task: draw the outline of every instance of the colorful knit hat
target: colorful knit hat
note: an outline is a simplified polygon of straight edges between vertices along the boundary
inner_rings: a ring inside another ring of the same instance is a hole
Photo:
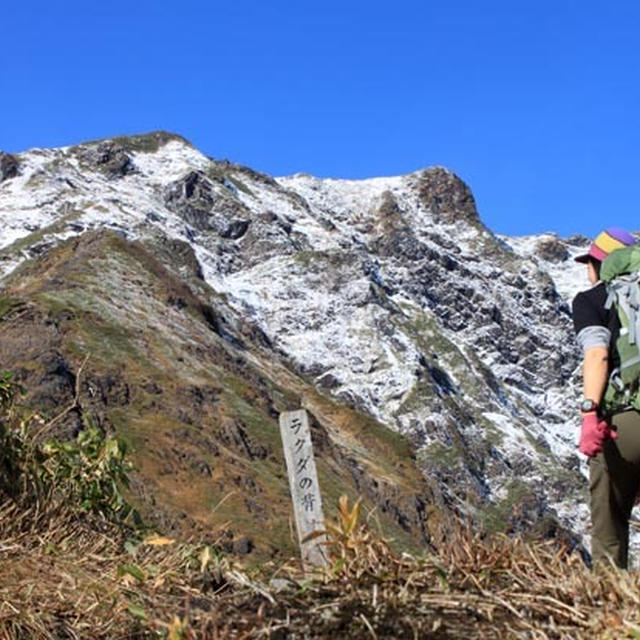
[[[592,243],[588,252],[575,258],[576,262],[587,263],[590,258],[594,259],[598,261],[603,261],[611,252],[622,247],[632,245],[637,242],[632,235],[623,229],[617,228],[607,228],[598,235]]]

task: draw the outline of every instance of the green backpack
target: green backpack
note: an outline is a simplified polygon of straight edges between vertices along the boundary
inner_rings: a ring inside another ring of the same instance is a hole
[[[619,366],[611,372],[603,402],[603,408],[606,415],[633,408],[640,410],[640,244],[614,250],[601,264],[600,279],[606,284],[608,296],[605,307],[609,309],[614,305],[621,324],[620,334],[615,344],[620,360]]]

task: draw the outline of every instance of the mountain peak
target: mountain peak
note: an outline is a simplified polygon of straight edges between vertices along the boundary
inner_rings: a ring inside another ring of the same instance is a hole
[[[82,148],[108,143],[115,144],[130,152],[154,152],[163,146],[170,142],[178,142],[190,147],[195,148],[193,144],[181,135],[163,130],[149,132],[140,134],[128,134],[87,141],[74,146],[72,148]]]
[[[310,390],[331,404],[334,417],[343,411],[408,438],[415,456],[405,462],[433,483],[432,500],[443,508],[517,531],[557,519],[571,526],[585,516],[575,511],[581,478],[572,437],[574,415],[569,399],[577,395],[575,373],[580,358],[572,340],[567,302],[557,290],[555,274],[567,270],[569,251],[557,243],[528,242],[512,251],[481,224],[471,189],[449,169],[435,166],[403,176],[352,180],[321,179],[301,174],[276,179],[246,167],[210,159],[174,133],[158,132],[91,142],[64,149],[21,153],[18,171],[0,183],[0,277],[30,259],[32,266],[3,281],[38,303],[53,303],[54,312],[69,304],[74,314],[105,310],[89,339],[100,345],[99,328],[104,327],[106,348],[125,357],[127,345],[136,344],[136,357],[120,364],[117,380],[127,382],[129,396],[143,398],[148,439],[155,421],[191,435],[191,456],[207,476],[215,461],[200,454],[200,448],[226,447],[249,456],[241,465],[258,464],[275,450],[271,385],[278,384],[289,398]],[[198,408],[182,414],[156,397],[154,384],[166,393],[171,384],[198,399]],[[232,405],[242,419],[217,412],[215,389],[248,391]],[[215,368],[218,383],[206,372],[222,362],[234,367],[245,354],[260,372],[243,366],[232,376]],[[363,492],[377,493],[366,471],[341,467]],[[172,372],[163,383],[140,377],[140,363]],[[202,305],[161,276],[158,262],[191,289]],[[70,362],[80,341],[71,335],[55,349]],[[126,433],[138,433],[120,404],[108,420],[122,419]],[[238,489],[261,482],[259,475],[237,474]],[[74,284],[86,265],[95,291]],[[114,231],[122,242],[86,234],[103,229]],[[30,375],[25,356],[14,355],[26,380]],[[156,259],[140,259],[130,246],[141,246]],[[77,250],[86,262],[59,262]],[[337,442],[347,429],[328,422]],[[162,351],[144,351],[157,338],[163,340]],[[211,418],[196,434],[196,414]],[[163,427],[161,438],[169,448],[175,438]],[[48,255],[59,267],[47,272]],[[15,349],[29,347],[16,338]]]
[[[475,200],[470,189],[463,180],[447,168],[439,166],[434,166],[409,175],[409,182],[417,189],[421,201],[431,212],[436,223],[453,223],[461,220],[467,223],[476,224],[480,222]]]

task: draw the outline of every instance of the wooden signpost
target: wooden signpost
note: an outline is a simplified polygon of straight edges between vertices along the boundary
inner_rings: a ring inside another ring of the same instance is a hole
[[[324,530],[325,526],[320,491],[314,457],[308,416],[305,410],[284,412],[280,416],[280,428],[288,474],[295,519],[304,570],[310,570],[316,567],[326,567],[329,563],[324,545],[325,535],[304,541],[312,532]]]

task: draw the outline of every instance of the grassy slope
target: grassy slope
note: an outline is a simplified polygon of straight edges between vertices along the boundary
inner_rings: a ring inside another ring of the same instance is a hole
[[[365,508],[374,509],[383,531],[396,539],[399,547],[416,550],[424,545],[421,500],[428,499],[430,489],[415,467],[408,445],[398,436],[349,409],[317,394],[311,387],[241,335],[235,344],[221,337],[216,323],[223,323],[225,310],[212,310],[140,245],[128,243],[115,234],[103,233],[72,240],[16,272],[0,300],[0,329],[5,337],[0,348],[4,366],[17,370],[28,386],[48,374],[38,355],[50,350],[65,361],[72,375],[77,375],[82,360],[89,358],[81,374],[79,403],[85,416],[90,414],[104,429],[116,431],[127,443],[136,468],[133,497],[144,516],[166,529],[207,540],[251,538],[260,558],[294,552],[289,496],[277,421],[279,410],[298,408],[303,400],[315,419],[316,453],[324,502],[330,508],[340,494],[365,495]],[[61,404],[69,401],[58,388]]]

